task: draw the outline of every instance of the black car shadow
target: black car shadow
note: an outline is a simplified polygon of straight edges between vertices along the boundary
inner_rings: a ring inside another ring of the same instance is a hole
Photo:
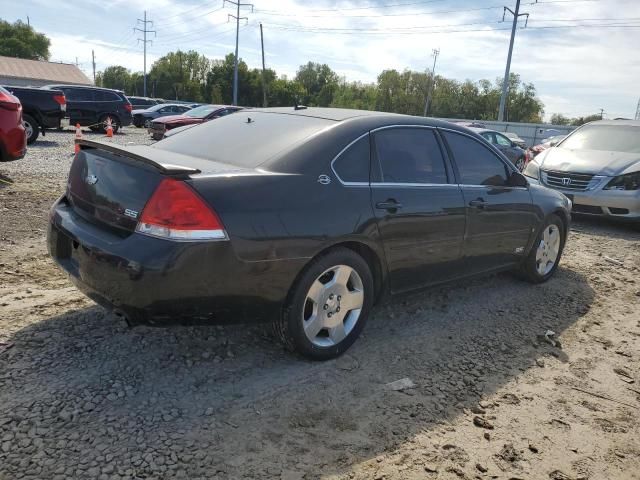
[[[190,477],[223,478],[280,478],[280,470],[311,478],[348,471],[354,465],[398,448],[418,435],[446,425],[463,411],[536,365],[537,358],[548,356],[567,362],[566,354],[539,339],[548,329],[560,334],[586,314],[595,296],[584,275],[562,267],[550,282],[533,286],[503,274],[418,293],[376,307],[361,338],[344,357],[324,363],[308,362],[284,351],[263,326],[182,327],[169,329],[143,327],[131,328],[96,306],[37,322],[15,333],[8,341],[15,345],[0,357],[0,434],[46,424],[39,441],[19,446],[17,459],[30,457],[41,449],[54,448],[57,465],[75,466],[81,461],[100,461],[110,454],[118,459],[118,469],[130,469],[140,476],[163,476],[158,463],[138,460],[131,452],[169,458]],[[384,388],[385,383],[408,377],[417,386],[405,393]],[[11,461],[0,467],[0,473],[21,471],[19,462]],[[53,478],[54,468],[42,467],[41,478]],[[58,441],[71,435],[73,439],[60,446]]]

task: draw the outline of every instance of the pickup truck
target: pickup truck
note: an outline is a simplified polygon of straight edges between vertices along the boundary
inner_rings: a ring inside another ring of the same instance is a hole
[[[24,125],[26,132],[28,144],[32,144],[38,137],[40,132],[45,136],[45,130],[51,128],[59,128],[61,125],[61,120],[66,114],[66,99],[63,91],[59,90],[47,90],[38,88],[6,86],[4,88],[20,100],[22,105]]]

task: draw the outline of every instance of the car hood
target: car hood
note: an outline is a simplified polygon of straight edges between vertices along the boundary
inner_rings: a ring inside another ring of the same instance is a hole
[[[536,159],[540,165],[544,170],[548,170],[564,172],[583,173],[596,175],[615,176],[640,170],[640,154],[610,151],[582,150],[575,150],[553,147],[542,152]]]

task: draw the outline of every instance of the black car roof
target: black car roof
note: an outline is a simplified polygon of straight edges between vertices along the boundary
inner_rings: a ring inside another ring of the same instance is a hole
[[[155,144],[150,148],[171,151],[197,158],[247,168],[255,168],[262,164],[273,165],[288,157],[290,153],[301,149],[322,151],[322,157],[331,158],[356,138],[369,131],[388,126],[425,126],[445,128],[469,134],[468,129],[443,121],[429,118],[381,112],[330,108],[309,108],[296,110],[292,107],[261,109],[247,109],[206,123],[196,128],[190,129]],[[284,169],[290,171],[296,170],[290,162]]]
[[[46,89],[67,88],[72,88],[89,89],[107,91],[123,94],[125,93],[121,90],[113,89],[101,87],[86,85],[61,84],[60,84],[49,84],[40,88]]]

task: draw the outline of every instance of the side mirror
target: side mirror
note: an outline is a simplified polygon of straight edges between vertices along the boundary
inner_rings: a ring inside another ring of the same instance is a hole
[[[508,180],[508,186],[515,187],[528,187],[529,183],[526,177],[520,172],[514,171],[510,176]]]

